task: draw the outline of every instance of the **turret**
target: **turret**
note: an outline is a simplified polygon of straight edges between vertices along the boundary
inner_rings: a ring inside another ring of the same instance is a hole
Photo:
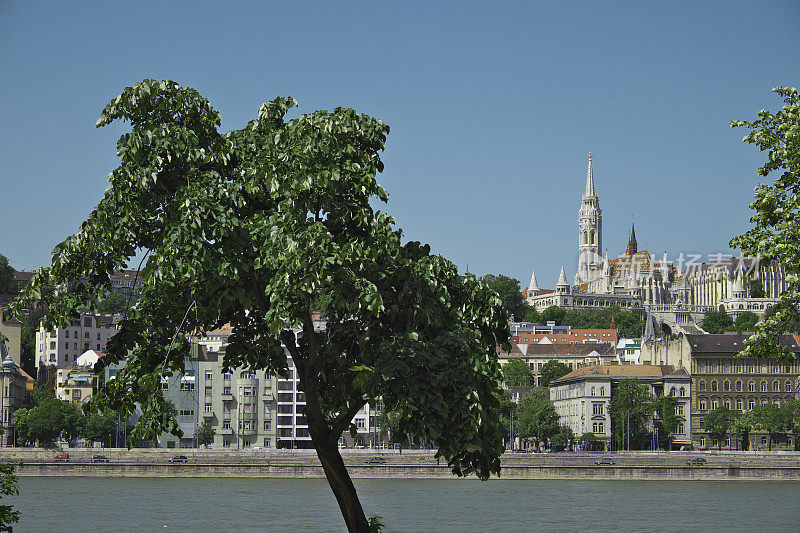
[[[570,294],[570,285],[566,277],[564,266],[562,264],[560,275],[558,281],[556,285],[556,294]]]
[[[540,289],[537,282],[535,274],[535,270],[532,270],[532,276],[527,291],[527,296],[536,295],[540,293]]]
[[[744,281],[745,277],[744,272],[740,265],[736,272],[732,293],[733,298],[746,298],[746,290]]]

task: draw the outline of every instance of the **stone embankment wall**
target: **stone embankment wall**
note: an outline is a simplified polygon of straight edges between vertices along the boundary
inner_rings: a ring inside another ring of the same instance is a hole
[[[53,450],[1,449],[0,461],[15,464],[17,473],[22,476],[150,477],[216,477],[293,478],[324,477],[314,451],[239,451],[181,450],[68,450],[70,461],[55,462]],[[642,479],[665,480],[800,480],[800,454],[720,454],[704,452],[700,453],[558,454],[507,454],[503,457],[501,478],[506,479]],[[433,479],[454,478],[448,466],[443,462],[437,464],[430,451],[354,451],[347,450],[342,453],[353,478],[400,478]],[[686,464],[689,459],[703,456],[708,461],[705,466],[693,466]],[[91,463],[90,457],[100,452],[110,460],[106,463]],[[177,454],[187,455],[187,463],[170,463],[168,459]],[[615,464],[601,465],[594,464],[600,459],[608,459]],[[384,462],[380,464],[367,463],[374,457],[381,457]]]

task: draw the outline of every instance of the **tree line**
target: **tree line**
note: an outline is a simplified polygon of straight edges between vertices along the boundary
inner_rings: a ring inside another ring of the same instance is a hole
[[[722,406],[708,412],[703,418],[701,426],[716,442],[716,446],[721,450],[723,441],[728,437],[738,437],[737,448],[747,449],[751,431],[759,431],[767,434],[768,440],[768,450],[771,450],[774,442],[782,440],[788,435],[793,435],[795,449],[799,449],[797,440],[800,436],[800,400],[795,400],[780,405],[776,404],[763,404],[755,405],[751,410],[743,412]]]

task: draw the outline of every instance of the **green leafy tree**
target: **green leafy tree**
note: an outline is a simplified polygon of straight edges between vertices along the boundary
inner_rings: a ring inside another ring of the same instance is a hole
[[[196,437],[198,445],[203,446],[207,446],[213,443],[214,437],[217,431],[211,426],[205,422],[198,428]]]
[[[520,359],[513,359],[501,367],[504,380],[507,386],[531,386],[534,382],[534,376],[530,369],[529,365],[524,361]]]
[[[561,446],[561,445],[568,446],[571,440],[574,439],[574,434],[570,427],[564,425],[560,425],[557,431],[550,438],[551,444]]]
[[[541,314],[541,318],[544,323],[551,321],[555,322],[556,325],[562,325],[562,321],[567,312],[565,309],[555,306],[551,306],[543,310]]]
[[[104,411],[94,411],[87,414],[81,427],[79,437],[95,442],[107,443],[110,447],[119,428],[120,417],[118,413],[108,409]]]
[[[520,437],[526,439],[533,439],[539,442],[546,442],[560,430],[559,417],[546,391],[538,389],[521,396],[516,411],[516,422],[517,432]]]
[[[794,87],[776,87],[772,90],[784,99],[784,104],[779,112],[774,113],[764,110],[758,111],[758,119],[754,121],[731,121],[731,127],[744,127],[750,130],[742,141],[756,145],[759,150],[768,152],[767,161],[758,170],[759,176],[766,177],[774,173],[779,174],[772,184],[759,183],[755,189],[755,201],[749,206],[756,212],[750,220],[755,226],[744,234],[731,240],[730,246],[741,249],[744,255],[751,257],[759,257],[762,262],[775,261],[784,268],[786,279],[790,281],[773,313],[757,326],[755,335],[747,340],[747,347],[742,353],[743,357],[757,358],[782,357],[787,359],[794,358],[788,348],[775,341],[776,336],[787,330],[789,325],[800,320],[800,283],[794,282],[800,275],[800,126],[800,95]]]
[[[768,448],[771,452],[772,442],[785,435],[793,429],[793,413],[789,406],[782,406],[774,404],[760,404],[755,406],[750,413],[750,420],[753,427],[758,430],[768,433],[769,439],[768,444]]]
[[[524,302],[524,321],[536,324],[540,324],[544,323],[542,316],[537,310],[536,308]]]
[[[748,296],[751,298],[763,298],[766,296],[763,285],[760,280],[756,279],[752,279],[748,281]]]
[[[722,442],[729,433],[733,430],[736,420],[737,413],[729,408],[722,406],[708,412],[704,418],[701,427],[713,438],[717,439],[719,450],[721,450]]]
[[[622,379],[615,389],[609,404],[609,411],[613,432],[618,448],[622,447],[624,441],[629,439],[631,449],[644,449],[650,444],[651,436],[647,429],[647,425],[655,410],[654,399],[650,394],[647,385],[641,384],[637,379]]]
[[[5,294],[12,293],[13,288],[12,284],[14,269],[9,264],[7,257],[1,254],[0,255],[0,294]]]
[[[579,440],[582,442],[587,443],[594,442],[598,440],[595,434],[591,432],[584,432],[586,433],[582,434]]]
[[[36,341],[36,332],[39,326],[39,322],[46,312],[45,306],[37,306],[21,317],[22,324],[21,333],[21,357],[20,367],[33,377],[36,373],[35,359]]]
[[[257,118],[238,131],[219,132],[221,117],[198,92],[169,81],[146,80],[126,89],[103,109],[97,126],[128,120],[132,128],[117,143],[120,166],[111,173],[105,194],[78,232],[54,248],[52,265],[38,272],[15,304],[40,298],[48,305],[47,324],[62,323],[82,308],[94,308],[112,273],[126,266],[138,249],[146,251],[140,296],[109,342],[101,366],[126,358],[127,366],[96,395],[96,406],[131,412],[137,401],[142,412],[128,443],[154,439],[163,431],[182,434],[160,390],[161,379],[182,370],[189,343],[179,332],[213,329],[229,322],[233,330],[225,353],[224,368],[248,367],[286,375],[290,356],[306,399],[305,416],[314,447],[349,530],[365,531],[369,524],[336,443],[362,407],[381,398],[385,407],[398,415],[391,439],[400,443],[411,437],[431,442],[456,475],[477,474],[482,480],[499,471],[504,437],[499,420],[500,371],[495,347],[508,345],[507,315],[493,289],[471,276],[459,276],[456,266],[418,242],[404,243],[392,217],[372,207],[389,196],[374,178],[384,168],[380,158],[389,128],[380,120],[343,108],[285,118],[296,101],[280,97],[261,107]],[[314,323],[317,309],[327,319],[324,330]],[[46,286],[64,287],[56,295],[40,294]]]
[[[572,369],[567,364],[554,360],[548,360],[542,367],[540,374],[540,387],[549,387],[551,382],[570,373]]]
[[[730,430],[732,434],[738,436],[738,443],[737,448],[746,451],[749,449],[749,439],[751,424],[752,426],[750,412],[735,412],[735,416]]]
[[[108,292],[102,296],[102,297],[99,301],[99,312],[106,314],[124,314],[129,305],[128,298],[118,293],[112,292]]]
[[[725,310],[720,309],[718,310],[710,310],[706,311],[700,325],[703,330],[711,334],[720,334],[732,329],[734,324],[733,319],[727,313]]]
[[[786,314],[779,324],[777,329],[783,332],[787,332],[800,333],[800,314],[796,315]],[[765,310],[765,320],[774,318],[780,311],[784,303],[781,302]]]
[[[751,311],[744,311],[737,317],[734,323],[734,328],[738,333],[749,332],[754,331],[757,324],[759,320],[757,315]]]
[[[612,316],[616,327],[622,337],[632,338],[641,336],[644,326],[644,322],[637,313],[624,310],[617,306],[613,306],[603,309],[591,309],[565,310],[558,323],[560,325],[568,325],[577,329],[610,329]]]
[[[524,301],[522,295],[519,281],[515,279],[501,274],[497,275],[492,274],[488,274],[479,278],[497,293],[509,317],[513,316],[516,321],[522,320],[525,316],[528,305]]]
[[[9,464],[0,464],[0,495],[4,496],[19,495],[19,490],[18,486],[19,478],[14,472],[14,467]],[[19,521],[19,511],[15,511],[11,505],[0,505],[0,531],[12,531],[13,525]]]
[[[678,417],[676,413],[677,400],[672,396],[668,395],[663,395],[653,401],[653,407],[658,414],[653,424],[657,430],[658,449],[670,450],[673,440],[673,435],[676,431],[679,423]]]

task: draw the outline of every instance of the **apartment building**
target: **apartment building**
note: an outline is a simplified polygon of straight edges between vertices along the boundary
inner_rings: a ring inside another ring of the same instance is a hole
[[[0,436],[0,446],[8,446],[13,444],[13,431],[10,427],[11,418],[14,412],[22,406],[29,376],[23,372],[8,352],[4,343],[0,343],[0,421],[4,430]]]
[[[36,333],[36,350],[35,363],[37,371],[43,366],[55,367],[59,369],[73,366],[78,357],[88,350],[105,351],[107,342],[117,331],[112,315],[82,313],[79,318],[71,319],[68,326],[45,330],[42,322]]]
[[[613,343],[549,344],[519,344],[511,343],[512,349],[508,352],[498,350],[498,362],[503,365],[514,359],[520,359],[528,364],[534,376],[534,386],[540,386],[541,370],[545,363],[551,360],[555,360],[565,364],[572,370],[591,365],[608,365],[617,362]]]
[[[535,344],[542,343],[565,344],[600,343],[617,343],[617,331],[612,321],[612,327],[607,329],[577,329],[570,326],[557,326],[552,321],[543,326],[536,324],[521,322],[510,322],[511,342],[519,344]]]
[[[667,394],[677,398],[676,413],[678,420],[678,427],[672,437],[680,444],[689,444],[691,440],[690,425],[691,410],[690,391],[692,378],[685,370],[667,365],[611,365],[601,366],[593,365],[580,368],[552,382],[550,386],[550,397],[559,416],[561,424],[569,426],[578,439],[585,433],[591,432],[603,443],[606,450],[611,449],[613,429],[609,411],[610,401],[620,380],[632,378],[649,386],[651,394],[655,397]],[[654,427],[652,419],[648,428]]]
[[[97,393],[99,384],[99,376],[93,373],[90,367],[78,367],[72,368],[61,368],[56,370],[56,384],[55,393],[57,398],[63,400],[79,405],[87,402]]]

